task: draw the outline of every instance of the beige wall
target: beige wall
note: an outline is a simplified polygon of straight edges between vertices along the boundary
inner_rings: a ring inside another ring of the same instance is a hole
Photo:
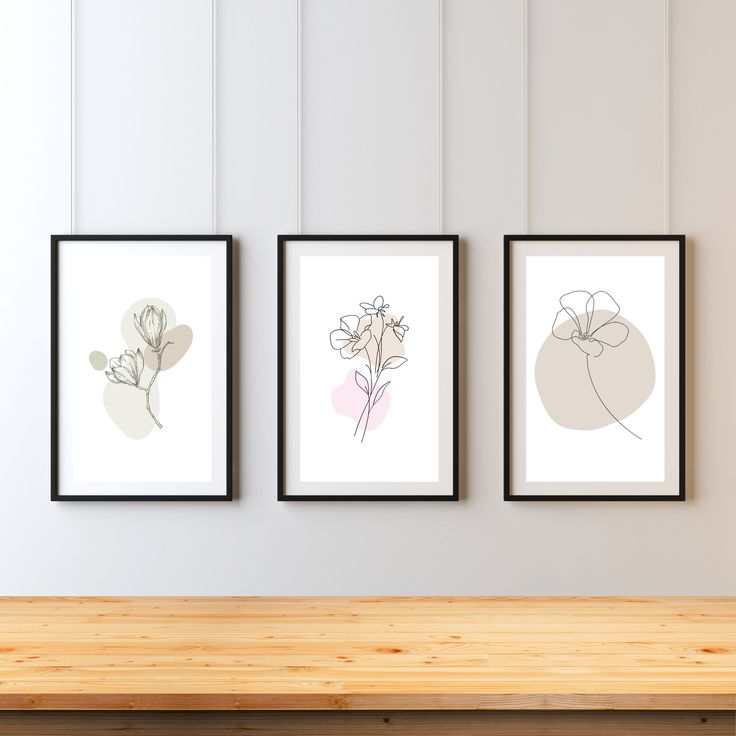
[[[689,500],[685,503],[502,503],[501,235],[523,229],[524,129],[522,0],[444,0],[444,114],[439,122],[437,2],[430,0],[303,0],[302,216],[304,232],[435,232],[442,200],[445,230],[464,237],[464,498],[460,504],[276,504],[275,235],[296,229],[296,0],[217,0],[215,199],[218,231],[234,233],[240,244],[240,499],[232,504],[51,504],[48,500],[48,234],[70,229],[70,3],[65,0],[0,0],[0,223],[0,312],[3,316],[0,422],[0,593],[119,593],[630,594],[733,593],[736,565],[736,442],[731,309],[736,258],[733,173],[736,169],[736,4],[730,0],[670,0],[670,230],[689,236]],[[530,232],[663,232],[666,213],[665,96],[665,3],[661,0],[528,0],[528,223]],[[74,211],[76,232],[210,232],[212,209],[210,0],[75,0]],[[442,129],[443,168],[437,164]]]

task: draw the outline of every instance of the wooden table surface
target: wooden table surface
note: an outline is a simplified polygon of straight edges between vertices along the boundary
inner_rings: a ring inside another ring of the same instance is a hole
[[[736,597],[720,598],[262,598],[95,598],[0,598],[0,710],[284,710],[531,709],[736,710]]]

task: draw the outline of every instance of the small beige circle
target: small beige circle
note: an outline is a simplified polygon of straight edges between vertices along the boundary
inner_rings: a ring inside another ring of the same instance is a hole
[[[107,365],[107,359],[105,354],[100,351],[94,350],[89,355],[89,361],[92,366],[95,370],[100,371],[105,369]]]

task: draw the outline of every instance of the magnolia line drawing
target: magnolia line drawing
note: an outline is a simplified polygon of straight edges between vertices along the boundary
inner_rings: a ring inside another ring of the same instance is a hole
[[[340,318],[339,327],[330,332],[330,344],[333,349],[338,351],[343,359],[351,360],[357,357],[362,358],[363,364],[367,369],[367,375],[355,369],[354,378],[355,384],[365,395],[365,400],[353,433],[354,438],[361,431],[361,444],[364,440],[373,409],[383,398],[390,381],[380,382],[384,371],[397,369],[407,362],[405,355],[404,338],[409,328],[403,321],[404,317],[398,319],[387,313],[389,305],[380,294],[371,302],[360,302],[359,306],[363,309],[363,315],[347,315]]]
[[[620,307],[613,297],[606,291],[597,291],[592,293],[582,290],[575,290],[562,295],[559,299],[561,309],[557,312],[552,328],[552,335],[558,339],[572,342],[585,356],[587,374],[592,388],[598,400],[607,413],[625,430],[638,439],[643,439],[621,422],[607,405],[595,384],[591,370],[590,360],[600,358],[606,348],[616,348],[623,344],[629,336],[629,327],[616,319],[620,312]]]
[[[144,367],[144,356],[139,347],[135,352],[131,349],[126,349],[119,357],[110,359],[109,364],[110,370],[104,373],[111,383],[118,384],[124,384],[145,392],[145,408],[159,429],[164,428],[153,412],[150,405],[150,392],[161,370],[161,364],[164,350],[174,342],[170,340],[162,344],[162,337],[165,331],[167,323],[166,311],[162,308],[157,308],[152,305],[147,305],[139,315],[134,314],[133,319],[135,327],[139,334],[151,349],[156,357],[157,365],[146,386],[141,384],[142,375]]]

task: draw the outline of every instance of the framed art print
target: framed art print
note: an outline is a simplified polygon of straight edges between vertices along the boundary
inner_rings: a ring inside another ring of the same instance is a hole
[[[450,235],[342,236],[295,235],[278,238],[279,318],[279,375],[278,500],[458,500],[457,262],[459,237]]]
[[[231,326],[232,235],[163,236],[57,235],[51,237],[51,500],[232,500]]]
[[[505,236],[505,500],[685,500],[684,347],[685,325],[685,235],[525,235]]]

